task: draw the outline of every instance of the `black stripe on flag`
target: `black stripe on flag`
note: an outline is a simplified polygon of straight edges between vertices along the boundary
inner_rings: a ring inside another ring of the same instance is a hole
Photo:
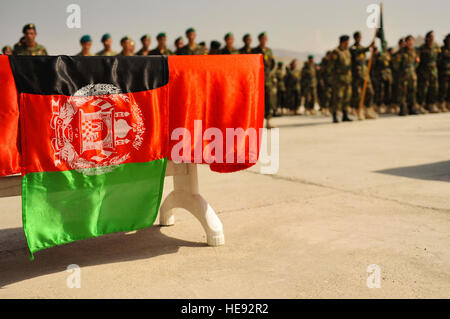
[[[77,90],[90,84],[111,84],[120,89],[122,93],[128,93],[152,90],[166,85],[169,80],[168,60],[166,56],[114,56],[110,57],[98,56],[83,57],[79,56],[9,56],[10,62],[17,88],[20,93],[47,95],[73,95]]]

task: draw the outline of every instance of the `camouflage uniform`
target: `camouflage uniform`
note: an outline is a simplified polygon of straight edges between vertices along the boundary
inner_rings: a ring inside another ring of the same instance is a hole
[[[150,51],[149,51],[148,55],[172,55],[173,53],[172,51],[166,48],[165,48],[162,50],[161,51],[158,47],[154,49]]]
[[[417,76],[416,72],[417,62],[417,54],[415,49],[410,50],[407,48],[402,48],[396,57],[396,63],[398,63],[398,82],[398,98],[401,111],[400,115],[406,115],[408,110],[412,114],[416,113],[414,109],[416,103],[417,83]]]
[[[332,64],[330,60],[328,58],[324,57],[321,62],[320,67],[320,81],[322,81],[323,90],[320,103],[322,108],[327,109],[331,108],[330,107],[331,98],[332,92],[332,82],[333,84],[332,77],[333,77],[331,68]]]
[[[447,102],[447,105],[445,109],[448,109],[449,107],[448,103],[450,103],[450,41],[449,44],[441,47],[441,52],[439,58],[439,86],[440,90],[439,97],[439,101],[442,103]]]
[[[295,112],[300,104],[301,91],[300,76],[300,70],[289,67],[286,70],[285,80],[286,94],[286,107],[291,110]]]
[[[362,91],[364,83],[365,78],[368,71],[366,63],[366,52],[369,51],[370,47],[363,47],[363,46],[354,44],[350,47],[352,70],[352,101],[351,103],[353,108],[358,109],[359,105],[362,95]],[[372,83],[369,76],[365,96],[365,104],[368,108],[372,105],[373,97],[374,93]]]
[[[351,59],[351,55],[349,50],[344,50],[338,47],[331,53],[330,69],[332,73],[332,96],[331,103],[333,114],[340,110],[345,112],[345,108],[350,105],[350,101],[352,92],[352,76]]]
[[[440,49],[438,45],[434,43],[430,46],[425,43],[419,48],[418,52],[420,59],[419,65],[417,69],[418,83],[418,103],[421,105],[425,105],[431,108],[437,102],[438,94],[438,74],[437,63],[438,57],[440,53]]]
[[[114,56],[118,55],[118,53],[114,51],[110,50],[112,51],[106,51],[106,49],[104,49],[96,53],[97,56]]]
[[[28,47],[24,44],[21,45],[15,44],[13,54],[16,55],[24,55],[33,56],[48,55],[48,54],[45,47],[37,43],[34,47]]]
[[[226,47],[222,48],[219,52],[219,54],[226,54],[224,55],[233,54],[239,54],[239,51],[238,50],[233,48],[234,49],[230,50]]]
[[[250,47],[245,47],[245,46],[241,48],[237,51],[241,54],[251,54],[252,52],[252,48]]]
[[[272,88],[272,79],[270,75],[271,72],[275,66],[275,61],[273,57],[273,54],[271,49],[267,47],[263,49],[259,46],[253,49],[252,49],[251,53],[256,54],[263,54],[264,67],[265,79],[265,117],[271,114],[272,110],[270,100],[270,96]]]
[[[400,67],[399,63],[400,59],[399,56],[401,52],[401,49],[400,49],[394,53],[391,58],[391,67],[393,78],[392,88],[391,93],[391,105],[399,105],[400,101],[399,94],[399,81]]]
[[[391,95],[392,81],[391,58],[390,54],[386,51],[382,52],[384,53],[378,54],[375,58],[373,71],[373,75],[375,90],[375,101],[378,106],[380,106],[383,104],[387,106],[391,103]]]
[[[277,92],[277,107],[284,108],[286,103],[285,100],[286,92],[285,79],[285,75],[283,71],[283,68],[281,66],[276,69],[275,73],[275,77]]]
[[[316,91],[317,83],[315,65],[305,62],[300,74],[301,82],[301,87],[302,95],[305,99],[305,110],[313,110],[315,105],[316,97]]]
[[[178,55],[202,55],[204,54],[204,50],[203,49],[200,45],[197,44],[196,43],[192,49],[189,45],[189,44],[184,45],[179,51]]]

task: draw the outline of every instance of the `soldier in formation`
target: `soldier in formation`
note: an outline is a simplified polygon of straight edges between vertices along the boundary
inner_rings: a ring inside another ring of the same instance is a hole
[[[137,50],[136,55],[141,56],[145,56],[149,55],[150,51],[151,38],[149,34],[144,34],[140,39],[142,46],[142,47],[138,52]]]
[[[167,37],[165,32],[162,32],[158,34],[156,38],[158,43],[156,48],[150,51],[149,54],[150,55],[171,55],[173,54],[172,51],[167,48],[167,43],[166,45],[167,39]]]
[[[418,54],[420,61],[417,69],[418,81],[418,92],[417,99],[420,106],[430,113],[435,113],[440,112],[436,105],[438,98],[438,69],[437,65],[438,59],[441,49],[434,41],[434,36],[433,31],[426,33],[425,42],[418,50]]]
[[[91,51],[92,44],[92,40],[90,35],[83,35],[80,39],[81,51],[76,55],[79,56],[92,56]]]
[[[44,55],[48,55],[46,48],[36,42],[36,38],[37,34],[36,27],[33,23],[31,23],[24,26],[22,30],[23,36],[19,42],[14,46],[13,55],[29,55],[33,56]]]
[[[304,99],[305,111],[306,116],[310,114],[313,115],[317,113],[314,108],[316,100],[316,94],[317,83],[316,74],[316,70],[314,62],[314,58],[312,55],[308,55],[308,60],[304,64],[303,68],[302,68],[300,77],[301,79],[301,94]]]
[[[265,81],[265,109],[266,127],[269,128],[273,127],[270,122],[273,112],[271,100],[272,83],[271,72],[275,66],[275,62],[272,51],[267,45],[268,38],[266,32],[261,32],[258,36],[259,45],[253,49],[252,49],[251,53],[256,54],[262,54],[263,56],[264,67]]]
[[[439,97],[440,109],[444,112],[450,111],[450,34],[448,34],[444,40],[444,44],[441,48],[439,59],[438,69],[439,73]]]
[[[331,64],[330,68],[332,73],[332,104],[331,102],[333,122],[338,123],[339,121],[338,116],[338,112],[343,112],[342,121],[353,121],[348,117],[348,112],[352,95],[352,58],[349,49],[349,35],[342,35],[340,38],[338,47],[333,50],[331,54]]]
[[[376,114],[372,108],[373,97],[374,93],[373,87],[369,76],[367,83],[364,102],[365,108],[364,114],[359,112],[358,112],[363,90],[363,86],[368,72],[366,54],[375,43],[371,43],[368,47],[361,46],[361,41],[362,37],[360,32],[358,31],[353,34],[354,43],[350,48],[352,72],[352,95],[351,104],[353,113],[358,113],[358,118],[361,119],[367,118],[372,119],[376,118]]]
[[[101,40],[103,47],[103,49],[95,54],[98,56],[114,56],[118,54],[117,52],[112,50],[112,39],[110,34],[109,33],[105,33],[102,37]]]

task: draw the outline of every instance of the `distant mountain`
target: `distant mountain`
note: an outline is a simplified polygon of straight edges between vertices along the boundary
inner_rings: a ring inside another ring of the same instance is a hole
[[[316,64],[322,58],[322,54],[320,54],[312,52],[302,52],[283,49],[272,49],[275,58],[277,62],[282,60],[285,64],[290,63],[293,59],[297,59],[300,61],[298,62],[306,61],[308,56],[310,54],[314,55]]]

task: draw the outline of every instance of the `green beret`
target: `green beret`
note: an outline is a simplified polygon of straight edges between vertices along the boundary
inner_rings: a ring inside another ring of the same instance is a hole
[[[146,35],[143,35],[140,39],[141,42],[148,38],[149,39],[150,39],[150,35],[148,34],[144,34]]]
[[[251,38],[251,35],[248,33],[247,33],[243,36],[242,40],[243,38],[243,41],[246,41],[247,38]]]
[[[182,38],[181,36],[179,37],[177,37],[174,42],[176,44],[183,39]]]
[[[157,37],[158,40],[163,37],[166,37],[166,33],[164,32],[162,32],[158,34]]]
[[[280,61],[276,64],[279,66],[283,66],[284,64],[284,62]]]
[[[355,38],[359,36],[361,36],[361,32],[360,31],[356,31],[353,35],[353,38]]]
[[[36,31],[36,29],[35,24],[31,23],[30,23],[28,24],[27,24],[23,27],[22,32],[25,33],[26,31],[31,29]]]
[[[312,55],[308,55],[308,59],[310,60],[314,58],[314,56]]]
[[[263,32],[258,35],[258,39],[262,39],[261,38],[267,35],[266,32]]]
[[[230,37],[234,37],[233,33],[231,32],[229,32],[225,34],[224,39],[225,40],[226,40]]]
[[[186,35],[192,32],[196,32],[196,30],[192,27],[190,28],[188,28],[185,33],[186,33]]]
[[[132,39],[128,36],[124,36],[120,41],[121,44],[126,41],[129,40],[130,40]]]
[[[80,43],[84,43],[91,42],[92,40],[90,36],[91,35],[83,35],[80,39]]]
[[[111,38],[110,34],[108,33],[106,33],[102,36],[101,41],[102,43],[106,41],[107,39]]]

